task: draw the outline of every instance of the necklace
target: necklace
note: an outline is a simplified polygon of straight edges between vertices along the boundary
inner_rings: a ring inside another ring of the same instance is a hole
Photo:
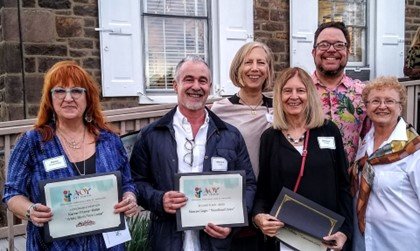
[[[85,139],[85,134],[86,128],[85,128],[82,141],[82,146],[76,149],[84,148],[83,149],[83,174],[80,170],[76,163],[77,162],[72,162],[70,161],[74,166],[76,170],[80,176],[84,176],[86,173],[86,168],[85,161],[86,163],[85,154],[85,143],[84,145]],[[70,159],[74,160],[74,159],[71,154],[67,146],[70,147],[69,145],[63,144],[65,153],[71,158]],[[60,136],[59,139],[63,138],[65,142],[66,141],[62,134],[60,132]]]
[[[289,134],[287,134],[286,137],[290,142],[294,144],[298,144],[304,140],[305,136],[305,134],[301,135],[300,137],[296,139],[291,137],[291,135]]]
[[[82,138],[78,140],[74,139],[68,140],[68,138],[67,138],[62,130],[58,129],[57,130],[64,140],[68,147],[72,148],[74,150],[80,149],[81,147],[81,143],[84,143],[86,128],[84,128],[84,130]]]
[[[253,107],[246,102],[245,101],[240,95],[238,91],[237,95],[244,105],[248,106],[251,110],[251,114],[254,115],[256,115],[256,109],[259,108],[257,107],[261,105],[262,101],[262,96],[260,99],[257,104],[258,105],[256,105]]]

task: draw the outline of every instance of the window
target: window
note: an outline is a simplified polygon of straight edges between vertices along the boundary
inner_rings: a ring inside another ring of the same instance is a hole
[[[313,47],[313,37],[319,23],[332,20],[337,21],[343,21],[348,28],[351,36],[351,52],[346,69],[346,74],[353,73],[371,79],[383,75],[393,75],[399,77],[404,76],[402,71],[404,62],[404,34],[405,2],[400,0],[390,0],[388,1],[376,0],[290,0],[290,66],[299,66],[311,73],[315,70],[315,66],[311,54]]]
[[[208,15],[207,0],[145,0],[143,6],[143,33],[145,53],[145,68],[146,92],[159,91],[166,91],[173,92],[172,82],[174,70],[178,62],[187,55],[199,55],[208,61],[208,52],[209,48],[208,41]]]
[[[101,55],[102,91],[103,96],[108,97],[138,96],[140,104],[157,103],[172,103],[178,101],[172,87],[174,69],[179,60],[188,55],[199,55],[206,59],[210,65],[213,77],[212,95],[230,95],[236,92],[237,88],[230,82],[228,70],[232,59],[237,50],[245,43],[253,40],[253,0],[127,0],[121,1],[99,0],[99,23]]]
[[[367,53],[366,46],[367,26],[366,15],[367,5],[366,0],[343,0],[339,1],[325,0],[320,0],[319,2],[318,23],[333,21],[340,21],[345,23],[349,31],[351,43],[350,52],[348,63],[348,66],[367,66]]]

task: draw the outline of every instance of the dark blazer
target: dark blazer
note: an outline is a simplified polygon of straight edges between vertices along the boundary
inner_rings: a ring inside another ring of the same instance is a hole
[[[141,206],[150,211],[152,220],[149,235],[152,250],[170,250],[177,251],[182,250],[183,232],[176,232],[176,220],[174,214],[168,214],[164,211],[162,198],[165,192],[175,190],[174,181],[174,175],[178,169],[177,144],[175,140],[175,134],[172,123],[176,107],[159,120],[149,125],[140,132],[132,153],[130,162],[132,170],[132,175],[139,191],[138,201]],[[211,172],[211,158],[216,156],[225,158],[228,162],[228,171],[237,170],[246,170],[246,204],[249,213],[251,210],[256,189],[256,182],[245,143],[239,131],[234,127],[220,120],[213,112],[207,110],[210,118],[209,123],[203,168],[203,172]],[[222,240],[213,238],[200,230],[200,240],[202,250],[230,250],[231,235]]]

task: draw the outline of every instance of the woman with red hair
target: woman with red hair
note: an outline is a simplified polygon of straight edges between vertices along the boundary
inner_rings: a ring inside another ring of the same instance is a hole
[[[131,216],[137,212],[136,190],[131,178],[129,165],[125,151],[121,141],[106,122],[103,115],[99,99],[99,88],[93,79],[82,67],[71,61],[57,62],[45,75],[40,107],[35,128],[23,134],[16,144],[12,153],[9,165],[7,181],[5,187],[3,201],[7,203],[8,208],[19,218],[28,220],[26,249],[31,250],[106,250],[104,239],[101,234],[58,240],[48,243],[44,239],[42,227],[55,217],[51,208],[41,203],[41,190],[38,182],[45,180],[52,180],[97,173],[120,171],[121,175],[123,196],[122,201],[114,205],[114,212]],[[118,245],[111,250],[124,250],[124,245]],[[54,166],[50,160],[54,159],[58,160]]]

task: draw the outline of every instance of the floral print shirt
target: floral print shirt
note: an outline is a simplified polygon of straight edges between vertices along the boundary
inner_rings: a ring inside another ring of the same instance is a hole
[[[362,91],[365,85],[359,80],[354,80],[344,74],[342,81],[333,90],[321,83],[314,72],[312,79],[316,87],[321,99],[322,107],[327,119],[331,119],[339,128],[343,139],[344,148],[347,154],[348,160],[350,164],[354,161],[359,141],[361,135],[368,131],[369,126],[365,123],[366,113],[365,107],[362,101]]]

